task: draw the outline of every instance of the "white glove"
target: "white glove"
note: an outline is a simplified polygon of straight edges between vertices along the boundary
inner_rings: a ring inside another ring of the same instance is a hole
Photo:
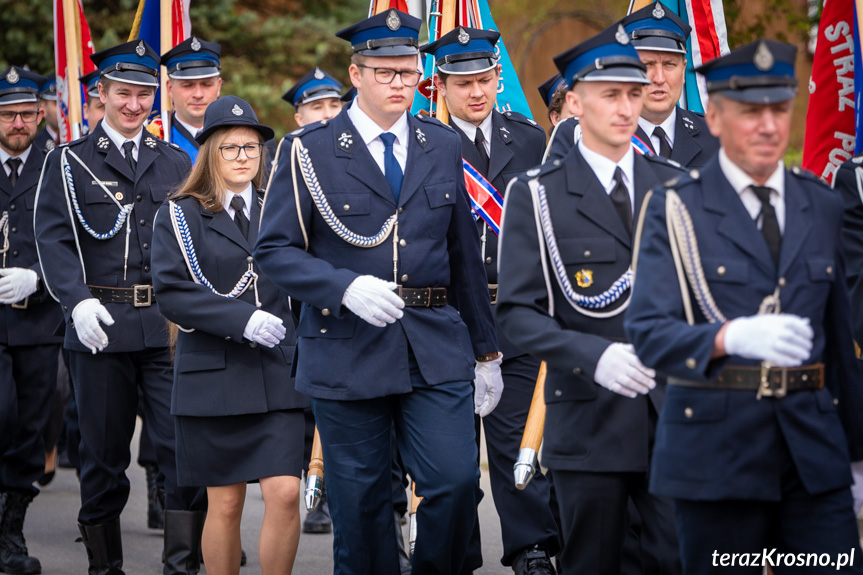
[[[80,341],[95,354],[105,348],[108,344],[108,338],[100,325],[100,321],[109,326],[114,324],[113,318],[97,298],[84,299],[76,305],[72,312],[72,320]]]
[[[634,352],[634,348],[631,344],[617,343],[612,343],[603,353],[598,360],[594,375],[595,382],[605,388],[613,392],[633,399],[639,394],[646,394],[656,386],[655,379],[655,371],[644,366]]]
[[[378,327],[384,327],[388,324],[392,324],[403,316],[404,301],[393,290],[399,287],[394,283],[385,281],[371,275],[364,275],[358,277],[349,285],[344,294],[342,301],[343,305],[362,319],[371,324]]]
[[[475,413],[482,417],[484,417],[492,412],[500,401],[504,386],[500,367],[503,359],[502,357],[489,361],[477,362],[475,368],[475,388],[474,395]]]
[[[267,347],[272,348],[285,338],[286,332],[282,319],[274,315],[262,310],[256,310],[249,319],[243,333],[244,338],[248,340]]]
[[[801,365],[809,356],[812,349],[813,330],[810,325],[809,319],[789,314],[765,314],[739,318],[731,321],[727,326],[724,337],[724,345],[727,354],[752,359],[768,361],[779,367],[789,367]]]
[[[36,292],[38,285],[38,275],[31,269],[14,267],[0,269],[0,299],[0,303],[5,304],[12,304],[23,300],[32,294]]]

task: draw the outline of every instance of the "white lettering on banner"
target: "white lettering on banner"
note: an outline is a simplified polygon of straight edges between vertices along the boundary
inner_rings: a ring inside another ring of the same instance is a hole
[[[853,77],[854,67],[854,41],[850,25],[844,21],[840,21],[834,26],[828,26],[825,30],[825,38],[832,43],[843,38],[844,41],[831,47],[831,53],[835,55],[845,51],[845,54],[833,60],[837,81],[841,86],[838,93],[838,109],[841,113],[847,109],[854,110],[854,104],[853,96],[854,90],[854,81]]]
[[[825,181],[831,181],[832,176],[841,165],[843,163],[852,157],[854,151],[856,138],[855,135],[847,134],[836,131],[833,136],[839,147],[833,148],[829,154],[829,161],[826,165],[820,177]]]

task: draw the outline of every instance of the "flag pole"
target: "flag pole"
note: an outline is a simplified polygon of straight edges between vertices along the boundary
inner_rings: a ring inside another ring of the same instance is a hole
[[[160,54],[166,53],[173,48],[173,33],[172,18],[173,0],[160,0]],[[166,142],[171,142],[171,110],[166,86],[167,80],[167,69],[163,63],[160,67],[160,111],[162,124],[163,138]]]
[[[439,38],[443,36],[455,28],[456,12],[456,0],[441,0],[440,33]],[[435,116],[439,121],[445,124],[449,124],[449,115],[445,100],[439,92],[435,92],[436,101]]]
[[[80,72],[79,57],[78,53],[80,45],[76,22],[78,14],[77,0],[63,0],[64,21],[66,58],[67,63],[66,78],[68,105],[68,118],[72,134],[72,141],[81,137],[82,123],[81,113],[82,109],[79,78]]]

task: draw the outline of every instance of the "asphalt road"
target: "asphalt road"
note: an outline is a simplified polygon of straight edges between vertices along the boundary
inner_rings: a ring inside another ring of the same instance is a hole
[[[80,502],[77,479],[73,470],[59,469],[55,478],[32,503],[25,524],[25,534],[31,555],[40,558],[44,575],[84,575],[87,571],[86,553],[82,543],[75,543],[79,535],[76,518]],[[161,571],[162,532],[150,530],[146,527],[146,482],[143,469],[135,463],[136,453],[129,471],[131,486],[130,499],[121,517],[124,551],[124,570],[127,575],[160,575]],[[474,573],[478,575],[503,575],[512,573],[511,568],[501,566],[499,561],[502,551],[498,518],[491,500],[487,472],[483,471],[482,488],[486,495],[480,505],[480,515],[484,562],[484,567]],[[332,535],[310,535],[302,534],[294,572],[298,575],[323,575],[332,573]],[[256,550],[264,507],[259,487],[255,484],[248,487],[242,526],[243,547],[248,557],[248,565],[241,569],[241,574],[261,573]],[[136,433],[132,451],[136,451],[138,442]],[[407,525],[402,528],[407,541]],[[301,514],[305,515],[304,506],[301,502]]]

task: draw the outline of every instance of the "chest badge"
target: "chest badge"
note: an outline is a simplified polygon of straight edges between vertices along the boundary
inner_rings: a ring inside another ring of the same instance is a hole
[[[575,277],[578,287],[583,288],[590,287],[593,283],[593,271],[588,269],[582,269],[576,272]]]
[[[119,192],[115,192],[114,196],[118,201],[122,201],[124,197],[124,195],[123,193],[118,191]]]
[[[338,144],[339,148],[345,151],[350,153],[354,145],[353,137],[351,133],[347,131],[343,131],[338,137]]]

